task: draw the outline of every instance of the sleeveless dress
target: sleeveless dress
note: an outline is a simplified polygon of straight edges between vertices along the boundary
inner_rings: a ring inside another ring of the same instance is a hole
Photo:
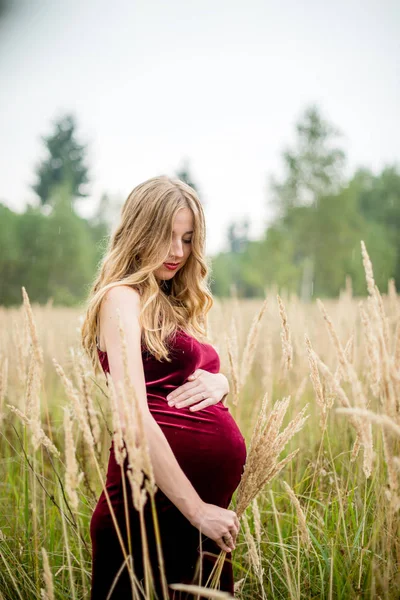
[[[159,361],[142,346],[142,356],[149,410],[165,435],[180,466],[203,501],[227,508],[242,476],[246,459],[246,447],[245,440],[229,410],[222,402],[194,412],[187,407],[179,408],[168,406],[166,395],[185,383],[189,375],[199,368],[218,374],[220,367],[220,357],[212,345],[200,342],[179,328],[169,343],[171,362]],[[155,497],[167,583],[193,583],[204,586],[220,551],[219,546],[192,525],[158,487]],[[115,577],[123,564],[123,555],[115,530],[105,495],[103,490],[90,521],[90,532],[92,543],[92,577],[91,600],[105,600]],[[128,548],[122,484],[121,468],[115,461],[113,443],[111,443],[106,481],[106,487],[122,533],[126,548]],[[132,551],[135,576],[140,580],[144,579],[139,515],[132,502],[129,482],[126,477]],[[144,506],[145,519],[151,564],[156,591],[160,600],[162,596],[150,498]],[[109,600],[129,600],[132,596],[128,572],[124,567]],[[234,586],[231,553],[227,553],[220,580],[220,589],[234,594]],[[179,600],[196,598],[192,593],[174,591],[169,588],[170,599]],[[107,353],[97,348],[103,371],[109,372]],[[203,558],[200,566],[200,546]]]

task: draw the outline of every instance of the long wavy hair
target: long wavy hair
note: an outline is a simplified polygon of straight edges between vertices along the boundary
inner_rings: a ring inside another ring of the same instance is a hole
[[[202,205],[194,189],[179,179],[161,175],[147,180],[135,187],[129,195],[122,208],[120,221],[115,230],[110,236],[106,251],[100,263],[87,299],[86,310],[81,330],[82,346],[89,356],[95,370],[100,368],[97,350],[98,317],[101,303],[107,291],[113,287],[121,285],[133,286],[140,293],[142,342],[150,353],[160,360],[171,360],[168,355],[168,340],[178,329],[182,329],[202,343],[210,343],[207,337],[207,315],[214,302],[207,282],[211,270],[204,253],[206,226]],[[172,279],[159,282],[153,273],[169,256],[172,239],[173,220],[178,210],[185,207],[190,208],[193,216],[193,228],[191,252],[184,266],[178,270]]]

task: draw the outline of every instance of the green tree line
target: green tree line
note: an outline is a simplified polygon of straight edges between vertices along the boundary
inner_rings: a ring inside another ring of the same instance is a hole
[[[304,111],[296,126],[295,144],[282,153],[283,173],[282,179],[271,178],[266,202],[271,217],[260,240],[249,240],[249,220],[230,224],[226,235],[228,250],[212,257],[212,292],[218,296],[230,296],[233,283],[240,297],[263,296],[266,288],[274,284],[307,300],[317,296],[336,296],[344,286],[347,276],[351,277],[353,292],[362,296],[366,291],[359,241],[364,240],[373,261],[376,283],[383,290],[391,277],[400,284],[400,170],[397,164],[387,166],[377,175],[366,167],[358,168],[349,179],[345,177],[346,156],[339,143],[341,134],[333,125],[323,119],[317,107],[311,106]],[[76,201],[88,198],[89,171],[86,165],[87,147],[77,141],[75,117],[68,115],[55,122],[52,134],[42,137],[48,155],[35,167],[36,181],[31,185],[38,197],[37,205],[29,204],[22,214],[13,212],[4,202],[0,204],[0,304],[8,306],[21,303],[21,286],[26,287],[32,302],[45,303],[51,299],[55,304],[75,305],[85,298],[110,232],[110,201],[106,193],[101,198],[95,215],[90,219],[81,217],[76,210]],[[177,175],[200,193],[191,176],[187,161]]]
[[[351,278],[353,294],[365,296],[366,288],[360,243],[363,239],[373,262],[376,284],[386,290],[389,278],[394,278],[397,288],[400,283],[400,172],[397,164],[387,166],[378,174],[373,174],[369,168],[358,168],[348,180],[344,176],[346,159],[345,152],[337,144],[340,135],[337,129],[323,119],[315,106],[311,106],[303,114],[296,127],[296,140],[294,146],[283,153],[284,177],[279,181],[271,177],[269,207],[274,213],[261,241],[242,240],[239,246],[231,244],[228,251],[220,254],[213,261],[214,292],[218,295],[228,295],[233,281],[240,297],[262,296],[266,288],[274,284],[290,293],[295,293],[304,301],[317,297],[335,297],[344,289],[347,275]]]

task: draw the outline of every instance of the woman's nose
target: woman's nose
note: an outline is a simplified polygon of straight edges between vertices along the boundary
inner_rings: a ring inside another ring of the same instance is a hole
[[[175,243],[171,248],[171,255],[175,256],[177,258],[181,258],[184,256],[183,249],[183,244],[181,243]]]

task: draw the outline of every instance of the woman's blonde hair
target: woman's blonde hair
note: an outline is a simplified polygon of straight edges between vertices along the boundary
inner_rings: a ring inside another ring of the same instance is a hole
[[[120,285],[128,285],[137,289],[141,297],[141,308],[140,321],[142,329],[142,343],[159,361],[163,358],[169,361],[168,350],[165,340],[179,328],[184,330],[202,343],[207,339],[207,314],[214,303],[207,282],[210,271],[204,252],[206,228],[202,205],[194,189],[179,179],[161,175],[147,180],[135,187],[129,195],[121,210],[121,219],[115,231],[111,234],[106,252],[100,264],[87,300],[86,312],[81,331],[83,348],[88,354],[95,369],[100,368],[96,345],[99,311],[103,297],[110,288]],[[158,282],[153,272],[170,256],[173,222],[176,213],[183,207],[190,208],[193,216],[192,250],[185,264],[169,282],[170,292],[168,296]]]

